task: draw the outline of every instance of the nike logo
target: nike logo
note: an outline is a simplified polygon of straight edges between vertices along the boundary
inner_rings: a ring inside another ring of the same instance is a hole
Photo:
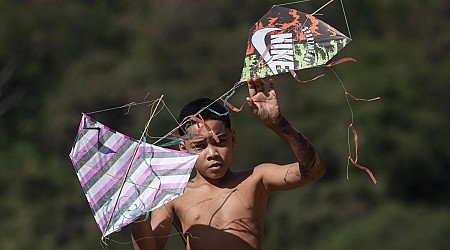
[[[264,28],[259,30],[255,31],[251,39],[252,44],[258,52],[274,74],[285,72],[291,69],[294,69],[294,55],[292,33],[280,34],[275,34],[271,35],[270,40],[271,42],[268,46],[265,42],[267,34],[273,31],[278,31],[283,29],[279,28]]]

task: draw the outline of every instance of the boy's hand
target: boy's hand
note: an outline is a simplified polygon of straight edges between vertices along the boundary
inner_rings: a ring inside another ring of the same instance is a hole
[[[248,104],[253,114],[265,124],[270,127],[280,122],[281,120],[281,115],[279,107],[277,98],[274,87],[274,83],[271,78],[268,82],[268,87],[264,80],[260,78],[249,78],[248,81],[249,97],[246,98]]]

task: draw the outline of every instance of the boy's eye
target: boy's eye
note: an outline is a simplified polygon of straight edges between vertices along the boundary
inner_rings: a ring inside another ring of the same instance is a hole
[[[193,144],[192,147],[198,150],[203,149],[206,147],[202,144]]]

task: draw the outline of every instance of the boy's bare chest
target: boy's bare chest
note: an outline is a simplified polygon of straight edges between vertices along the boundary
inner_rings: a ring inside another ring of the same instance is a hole
[[[234,227],[233,225],[237,223],[247,223],[254,224],[252,227],[256,226],[262,222],[266,201],[266,197],[258,192],[254,187],[247,187],[244,185],[229,189],[218,190],[210,189],[190,189],[183,195],[177,203],[176,210],[177,215],[181,222],[185,230],[193,225],[205,225],[220,229],[225,229],[228,227]]]

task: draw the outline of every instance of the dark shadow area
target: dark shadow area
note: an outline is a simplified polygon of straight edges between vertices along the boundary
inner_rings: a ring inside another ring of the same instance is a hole
[[[194,225],[186,231],[184,235],[188,241],[192,249],[214,249],[218,250],[223,249],[229,250],[232,249],[236,250],[241,249],[254,249],[251,245],[237,236],[228,232],[204,225]],[[219,241],[216,239],[222,239]]]

